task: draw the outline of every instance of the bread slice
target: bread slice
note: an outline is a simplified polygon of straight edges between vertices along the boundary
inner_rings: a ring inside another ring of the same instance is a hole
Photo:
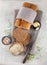
[[[13,36],[16,40],[16,41],[20,42],[25,46],[29,44],[30,40],[30,34],[24,30],[20,28],[17,28],[13,30]]]
[[[14,42],[10,47],[9,49],[12,54],[14,55],[18,55],[25,51],[25,50],[24,46],[20,43],[18,42]]]

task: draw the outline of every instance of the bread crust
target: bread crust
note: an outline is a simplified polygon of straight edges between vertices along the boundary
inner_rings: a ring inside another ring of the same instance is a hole
[[[30,29],[30,27],[32,24],[27,22],[27,21],[17,18],[15,22],[14,21],[14,26],[16,26],[20,28],[26,29]]]
[[[25,7],[33,9],[35,11],[37,11],[38,8],[36,4],[31,3],[27,2],[24,2],[23,5]]]

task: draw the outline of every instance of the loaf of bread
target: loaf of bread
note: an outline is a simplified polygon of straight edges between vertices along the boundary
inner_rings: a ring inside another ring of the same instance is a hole
[[[14,42],[10,47],[9,49],[12,54],[14,55],[18,55],[25,51],[25,49],[23,45],[24,44],[22,44],[18,42]]]
[[[21,27],[25,29],[30,29],[30,27],[32,24],[32,22],[31,24],[29,20],[29,22],[25,20],[18,18],[17,17],[14,23],[14,27],[15,26]],[[25,2],[24,2],[22,6],[22,7],[29,8],[35,11],[37,11],[38,7],[37,9],[37,5],[31,3]],[[28,11],[28,13],[29,13],[29,12]],[[26,15],[26,14],[25,13],[25,15]]]
[[[25,46],[29,44],[30,40],[30,34],[24,30],[19,28],[17,28],[13,30],[13,36],[16,40],[16,41],[20,42]]]

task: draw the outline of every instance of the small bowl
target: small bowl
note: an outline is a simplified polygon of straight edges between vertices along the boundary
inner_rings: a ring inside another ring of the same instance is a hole
[[[8,36],[4,36],[2,39],[2,43],[5,45],[8,45],[12,43],[12,38]]]

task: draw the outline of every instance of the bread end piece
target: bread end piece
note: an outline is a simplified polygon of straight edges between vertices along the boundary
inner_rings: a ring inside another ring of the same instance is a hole
[[[32,3],[26,2],[25,3],[24,1],[23,6],[26,7],[33,9],[35,11],[39,10],[38,9],[37,5]]]

